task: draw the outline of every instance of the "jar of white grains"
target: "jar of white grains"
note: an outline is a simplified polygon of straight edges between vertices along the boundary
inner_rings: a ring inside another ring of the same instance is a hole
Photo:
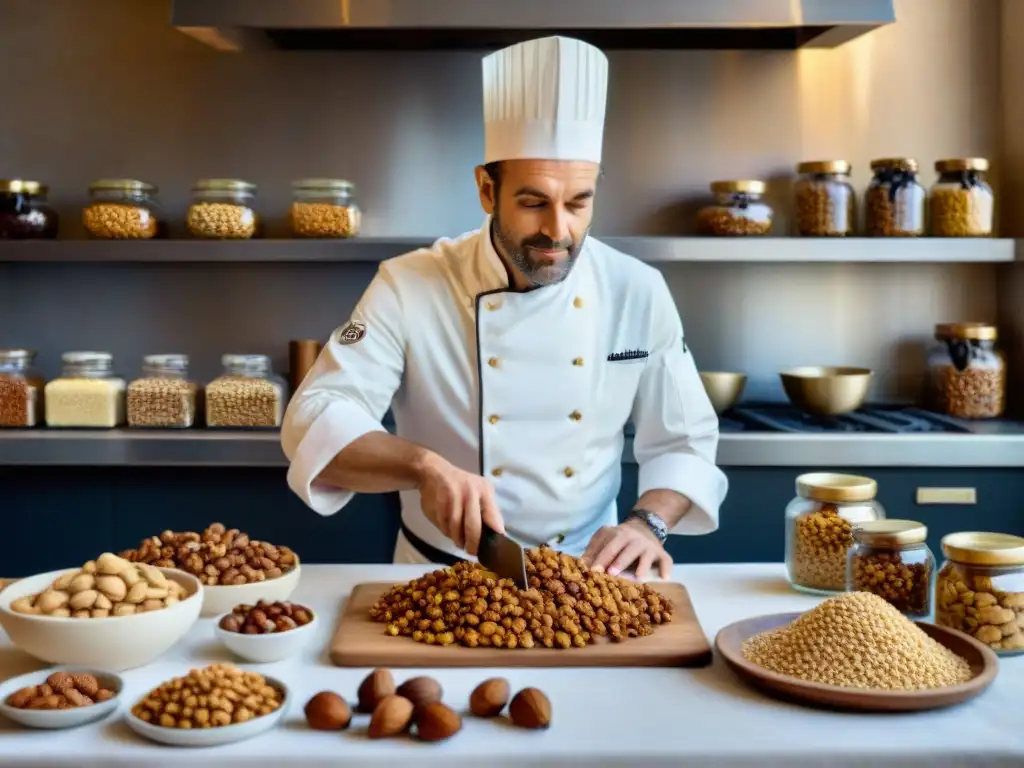
[[[789,581],[797,590],[815,594],[831,595],[845,591],[847,578],[847,554],[854,541],[853,530],[856,525],[885,518],[885,510],[876,500],[877,484],[873,479],[860,476],[829,473],[812,473],[799,476],[796,481],[797,495],[786,508],[785,517],[786,538],[785,557]]]
[[[259,233],[259,218],[253,206],[257,186],[243,180],[227,179],[206,179],[198,181],[193,189],[192,201],[187,213],[187,226],[190,234],[194,237],[208,239],[251,239]]]
[[[302,179],[293,183],[293,200],[290,210],[291,231],[296,237],[313,238],[346,238],[356,236],[360,230],[361,212],[356,200],[354,185],[349,181],[338,179]]]
[[[189,356],[182,354],[159,354],[143,357],[142,376],[129,384],[127,391],[127,418],[129,426],[139,427],[188,428],[194,425],[198,408],[199,386],[188,378]]]
[[[236,354],[225,354],[222,358],[223,374],[206,386],[206,419],[208,427],[249,428],[272,428],[281,426],[285,403],[285,381],[274,373],[269,357],[262,355]]]
[[[53,427],[114,428],[125,422],[125,380],[114,373],[112,355],[105,352],[67,352],[62,355],[63,370],[60,377],[49,382],[45,388],[45,413],[47,425]]]
[[[43,393],[45,384],[42,374],[32,366],[36,354],[33,350],[19,349],[0,350],[0,427],[34,427],[42,421]]]

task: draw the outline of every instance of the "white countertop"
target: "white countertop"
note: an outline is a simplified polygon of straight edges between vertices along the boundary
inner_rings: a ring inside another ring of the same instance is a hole
[[[355,583],[366,581],[404,581],[423,572],[417,566],[343,566],[305,566],[294,600],[314,607],[324,621],[304,657],[252,667],[287,681],[295,698],[283,724],[269,734],[238,744],[206,749],[178,749],[151,744],[136,736],[121,720],[123,709],[158,683],[208,663],[234,660],[215,639],[212,619],[202,619],[180,644],[150,666],[124,673],[128,704],[107,720],[67,732],[25,731],[0,717],[0,765],[223,767],[361,765],[500,766],[511,765],[663,766],[812,765],[1024,766],[1024,657],[1002,659],[998,679],[984,695],[964,705],[943,711],[898,715],[835,713],[774,701],[743,686],[718,660],[706,669],[482,669],[396,670],[397,680],[426,671],[442,683],[447,704],[464,710],[471,690],[484,678],[500,672],[517,689],[531,684],[542,688],[552,701],[553,723],[548,731],[532,732],[466,715],[462,732],[446,743],[426,744],[407,738],[371,742],[365,737],[366,717],[358,717],[348,732],[319,733],[307,729],[301,708],[317,690],[333,689],[351,701],[367,670],[333,667],[325,651],[344,597]],[[678,565],[673,576],[688,587],[697,612],[710,641],[722,626],[747,616],[810,609],[818,600],[790,590],[780,565]],[[44,666],[14,648],[0,632],[0,680]]]

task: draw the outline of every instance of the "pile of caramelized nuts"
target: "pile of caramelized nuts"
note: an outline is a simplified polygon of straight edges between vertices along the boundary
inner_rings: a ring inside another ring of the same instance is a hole
[[[222,630],[244,634],[263,634],[278,633],[292,630],[310,623],[313,618],[313,612],[310,608],[288,602],[277,602],[269,603],[261,600],[254,605],[242,604],[235,607],[230,614],[223,617],[219,624]]]
[[[616,642],[652,634],[656,625],[672,621],[673,606],[669,600],[648,585],[592,571],[577,558],[543,547],[526,551],[526,566],[530,589],[520,591],[511,580],[499,579],[476,563],[462,562],[450,568],[437,570],[407,584],[394,586],[369,610],[372,620],[386,622],[388,634],[406,636],[420,642],[444,645],[459,643],[467,647],[525,648],[542,647],[564,649],[584,647],[605,636]]]
[[[201,533],[165,531],[159,535],[145,539],[138,548],[122,552],[121,556],[132,562],[140,562],[160,567],[177,568],[197,576],[205,586],[245,585],[279,577],[296,567],[297,561],[295,553],[287,547],[256,541],[237,529],[227,529],[222,523],[213,523]]]

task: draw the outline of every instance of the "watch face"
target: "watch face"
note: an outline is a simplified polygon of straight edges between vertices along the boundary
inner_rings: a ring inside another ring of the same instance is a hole
[[[636,516],[640,517],[657,536],[662,539],[667,538],[667,524],[658,516],[653,513],[645,511],[639,510],[635,512]]]

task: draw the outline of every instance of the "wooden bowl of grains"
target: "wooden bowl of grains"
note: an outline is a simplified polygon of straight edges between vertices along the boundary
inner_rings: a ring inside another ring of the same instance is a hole
[[[962,632],[922,622],[912,622],[881,598],[861,591],[832,597],[806,613],[775,614],[745,619],[723,628],[715,638],[716,651],[739,678],[764,693],[792,701],[828,708],[882,712],[901,712],[934,709],[962,703],[983,693],[998,673],[998,658],[989,647]],[[889,663],[898,649],[908,664],[901,665],[899,676],[890,672],[897,666]]]

